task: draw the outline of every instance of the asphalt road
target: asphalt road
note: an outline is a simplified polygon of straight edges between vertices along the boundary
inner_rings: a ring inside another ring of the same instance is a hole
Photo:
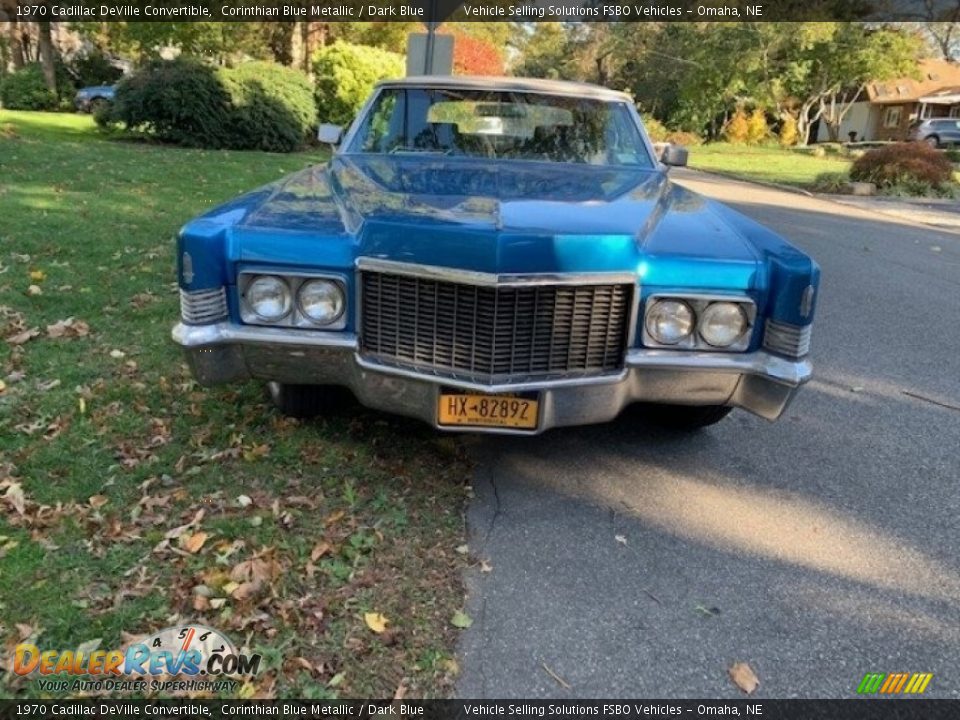
[[[468,516],[471,553],[492,565],[492,571],[470,570],[468,612],[476,622],[462,637],[460,696],[478,698],[743,697],[726,674],[733,662],[748,662],[761,681],[755,697],[851,697],[866,672],[932,672],[926,696],[960,698],[960,262],[960,236],[814,199],[683,170],[673,178],[776,229],[817,259],[824,273],[813,340],[815,377],[780,421],[772,424],[738,410],[719,425],[692,436],[676,436],[625,418],[604,426],[557,430],[535,438],[475,437],[469,441],[479,464]]]

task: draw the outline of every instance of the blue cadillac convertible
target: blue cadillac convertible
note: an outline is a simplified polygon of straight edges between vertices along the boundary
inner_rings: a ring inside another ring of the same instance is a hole
[[[777,419],[812,373],[808,353],[820,271],[814,261],[776,234],[736,212],[669,182],[666,166],[685,164],[685,150],[670,146],[659,158],[628,95],[586,84],[507,78],[428,77],[381,82],[348,129],[321,125],[320,138],[336,146],[331,160],[235,199],[188,223],[180,233],[177,253],[182,316],[172,332],[199,383],[206,385],[260,378],[281,411],[300,418],[323,413],[344,386],[369,407],[420,419],[442,430],[534,434],[550,428],[609,421],[633,403],[653,420],[693,429],[715,423],[737,406],[770,420]]]

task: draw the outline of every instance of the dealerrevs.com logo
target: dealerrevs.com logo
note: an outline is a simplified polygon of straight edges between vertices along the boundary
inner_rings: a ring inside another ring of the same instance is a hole
[[[113,650],[90,649],[88,644],[72,650],[41,649],[30,643],[17,644],[14,653],[13,671],[20,676],[39,676],[41,689],[49,691],[139,692],[146,691],[231,691],[237,683],[232,677],[254,675],[259,671],[262,655],[241,653],[224,634],[206,626],[191,624],[167,628],[123,649]],[[78,677],[64,679],[64,675]]]

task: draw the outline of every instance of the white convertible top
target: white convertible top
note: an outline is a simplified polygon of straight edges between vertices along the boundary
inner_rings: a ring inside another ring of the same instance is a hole
[[[593,84],[567,81],[512,77],[458,76],[413,76],[400,79],[380,81],[376,87],[418,87],[522,92],[581,97],[600,100],[633,102],[628,94]]]

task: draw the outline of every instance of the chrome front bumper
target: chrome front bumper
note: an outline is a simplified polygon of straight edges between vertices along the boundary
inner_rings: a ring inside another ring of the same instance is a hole
[[[811,365],[807,360],[793,361],[764,352],[730,354],[639,349],[628,350],[624,371],[614,375],[495,386],[480,385],[396,369],[369,362],[359,356],[356,335],[343,332],[324,332],[244,326],[224,322],[207,325],[176,324],[171,335],[182,348],[195,378],[205,386],[255,378],[284,383],[347,386],[364,406],[420,419],[436,427],[439,387],[455,387],[486,392],[539,390],[542,417],[537,432],[554,427],[600,423],[614,419],[628,404],[643,402],[737,406],[769,420],[776,420],[788,406],[798,388],[811,378]],[[476,432],[531,433],[471,427]]]

